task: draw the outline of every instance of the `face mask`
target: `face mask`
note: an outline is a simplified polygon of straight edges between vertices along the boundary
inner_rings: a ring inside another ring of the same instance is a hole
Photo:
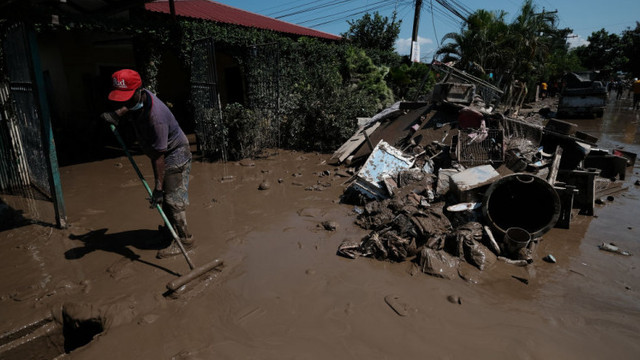
[[[135,111],[141,109],[143,107],[143,103],[141,100],[140,102],[133,106],[134,107],[128,108],[128,110],[133,111]]]

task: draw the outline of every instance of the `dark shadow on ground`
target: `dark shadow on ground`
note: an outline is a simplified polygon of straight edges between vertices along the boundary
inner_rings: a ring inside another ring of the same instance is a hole
[[[166,247],[170,245],[171,239],[161,239],[157,231],[151,230],[136,230],[107,234],[108,229],[104,228],[79,235],[70,234],[69,239],[74,240],[78,240],[82,242],[82,246],[67,250],[64,257],[69,260],[79,259],[90,253],[97,251],[104,251],[118,254],[133,261],[137,261],[159,269],[176,276],[180,276],[180,274],[159,265],[140,259],[140,256],[133,251],[131,247],[143,250],[158,250]]]
[[[38,220],[31,219],[24,216],[24,211],[22,210],[15,209],[8,205],[0,199],[0,232],[34,224],[36,224],[45,227],[55,227],[55,224],[45,222]]]

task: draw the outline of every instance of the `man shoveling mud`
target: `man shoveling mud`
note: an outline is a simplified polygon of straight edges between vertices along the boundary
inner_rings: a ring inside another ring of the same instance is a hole
[[[117,108],[114,112],[106,112],[101,115],[102,119],[117,126],[120,119],[125,119],[131,121],[137,137],[145,154],[151,159],[155,180],[155,186],[150,200],[153,208],[159,203],[184,245],[185,249],[193,248],[193,238],[187,228],[186,207],[189,203],[188,198],[188,184],[191,165],[191,154],[188,140],[168,107],[151,92],[143,88],[140,76],[136,71],[124,69],[116,72],[112,75],[113,89],[108,95],[108,99],[114,102]],[[169,247],[159,250],[157,254],[157,258],[164,258],[180,254],[180,248],[174,240]]]

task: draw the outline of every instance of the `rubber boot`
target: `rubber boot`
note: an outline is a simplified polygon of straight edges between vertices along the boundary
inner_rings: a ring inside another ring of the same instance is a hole
[[[179,212],[170,212],[171,217],[169,219],[173,226],[183,246],[187,251],[193,248],[194,239],[188,230],[186,218],[186,212],[183,211]],[[162,249],[157,252],[156,257],[160,259],[180,255],[182,251],[174,239],[169,247]]]
[[[182,242],[185,247],[189,246],[189,247],[193,246],[194,239],[191,233],[189,232],[187,224],[186,213],[185,211],[182,211],[173,213],[173,223],[178,235]]]

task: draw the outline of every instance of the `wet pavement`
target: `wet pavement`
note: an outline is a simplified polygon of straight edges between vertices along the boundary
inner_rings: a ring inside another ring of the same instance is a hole
[[[595,217],[576,215],[569,230],[553,229],[544,235],[531,266],[520,267],[498,262],[488,272],[464,265],[461,271],[465,278],[449,280],[424,275],[412,262],[394,263],[362,258],[351,260],[335,254],[344,239],[362,239],[368,232],[356,226],[353,206],[338,203],[347,178],[333,176],[336,168],[325,163],[331,154],[299,153],[275,149],[267,158],[222,164],[195,161],[191,172],[189,222],[197,242],[192,257],[197,266],[218,257],[224,259],[224,266],[193,286],[177,300],[163,296],[165,284],[189,270],[183,258],[155,260],[157,226],[161,224],[158,214],[148,208],[144,190],[125,157],[61,168],[61,173],[70,229],[58,230],[43,223],[10,228],[1,232],[0,334],[46,317],[59,316],[63,304],[89,304],[106,328],[93,342],[70,353],[72,359],[226,359],[249,358],[343,359],[448,358],[605,358],[635,359],[640,352],[640,276],[637,269],[640,264],[640,221],[637,216],[640,163],[627,170],[626,191],[596,206]],[[571,119],[583,131],[599,137],[600,147],[640,153],[640,112],[631,112],[629,98],[611,102],[602,119]],[[45,202],[3,196],[3,201],[13,208],[25,209],[24,218],[51,219],[51,211]],[[623,256],[598,250],[598,244],[612,242],[635,255]],[[135,157],[148,180],[153,174],[147,158]],[[337,230],[328,232],[320,223],[334,220]],[[557,259],[556,264],[541,261],[549,253]],[[271,187],[265,191],[257,188],[267,180]]]

